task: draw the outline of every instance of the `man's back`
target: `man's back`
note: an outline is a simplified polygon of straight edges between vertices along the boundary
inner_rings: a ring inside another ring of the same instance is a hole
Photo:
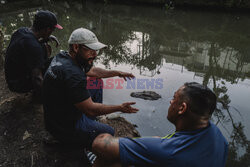
[[[120,156],[122,164],[127,164],[125,165],[134,164],[143,164],[143,166],[157,166],[180,167],[188,166],[197,167],[203,166],[206,167],[220,167],[225,166],[226,159],[227,153],[227,142],[219,130],[214,124],[210,123],[209,127],[193,131],[179,132],[167,136],[163,138],[146,138],[132,139],[122,138],[119,140],[120,146]]]
[[[24,27],[19,29],[13,34],[9,45],[6,52],[5,67],[5,72],[6,80],[10,89],[10,90],[20,92],[26,92],[32,89],[31,77],[31,73],[32,69],[37,68],[43,69],[47,56],[46,52],[29,28]]]

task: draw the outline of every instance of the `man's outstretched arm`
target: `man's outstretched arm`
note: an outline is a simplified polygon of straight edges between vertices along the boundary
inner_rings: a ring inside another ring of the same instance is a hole
[[[131,79],[135,77],[132,73],[129,73],[120,71],[112,70],[108,70],[96,67],[92,67],[88,73],[86,73],[88,77],[89,75],[89,77],[104,78],[114,77],[116,76],[124,78],[126,81],[126,78]]]
[[[91,98],[89,98],[79,103],[75,104],[76,108],[83,112],[84,113],[88,116],[96,117],[97,116],[108,114],[119,111],[125,113],[135,113],[139,110],[138,109],[131,106],[135,104],[135,102],[126,102],[119,105],[107,105],[100,103],[94,103]]]
[[[116,138],[112,136],[109,134],[99,134],[101,135],[97,136],[92,145],[92,150],[97,156],[97,158],[95,162],[94,167],[103,166],[101,167],[108,166],[121,166],[120,162],[119,153],[119,138]]]

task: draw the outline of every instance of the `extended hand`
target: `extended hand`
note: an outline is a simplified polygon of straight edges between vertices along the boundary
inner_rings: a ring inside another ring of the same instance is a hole
[[[125,81],[127,81],[127,78],[131,80],[132,79],[136,77],[131,73],[123,72],[120,71],[118,76],[124,78]]]
[[[130,106],[136,104],[135,102],[125,102],[127,103],[123,103],[121,106],[121,112],[126,113],[135,113],[140,110],[136,109],[138,108],[134,108]]]

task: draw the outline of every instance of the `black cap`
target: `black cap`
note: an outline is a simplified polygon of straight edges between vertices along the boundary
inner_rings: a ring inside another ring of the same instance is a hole
[[[63,29],[63,27],[61,25],[57,24],[57,19],[54,13],[51,12],[47,10],[45,11],[42,10],[38,11],[35,15],[35,16],[33,24],[34,27],[39,30],[44,28],[51,27],[57,28],[59,29]]]

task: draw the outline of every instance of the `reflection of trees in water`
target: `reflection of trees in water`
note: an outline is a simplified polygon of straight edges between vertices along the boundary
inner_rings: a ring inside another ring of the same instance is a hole
[[[141,75],[147,75],[154,76],[158,71],[162,65],[162,56],[160,56],[158,52],[159,50],[159,45],[155,42],[153,37],[149,34],[139,32],[140,36],[138,38],[138,33],[132,32],[124,33],[123,31],[122,35],[117,34],[118,36],[116,37],[122,37],[120,38],[116,38],[116,42],[112,41],[112,44],[108,43],[110,44],[108,49],[104,51],[104,54],[102,58],[102,63],[107,67],[109,67],[109,62],[111,61],[115,63],[116,64],[120,64],[124,63],[129,64],[136,66],[139,70]],[[133,44],[136,46],[131,46],[137,49],[135,50],[137,51],[132,51],[131,48],[128,43],[133,41],[137,41],[139,43]],[[121,33],[119,29],[117,33]]]
[[[157,70],[162,64],[162,56],[158,55],[160,45],[158,41],[158,35],[155,35],[153,30],[149,28],[145,27],[141,27],[141,24],[135,25],[135,22],[126,22],[120,21],[119,15],[115,17],[112,15],[105,13],[105,7],[100,13],[91,11],[95,9],[90,8],[91,16],[91,20],[94,20],[94,26],[99,30],[97,30],[101,37],[100,40],[104,43],[108,44],[108,49],[104,50],[101,58],[99,58],[106,68],[110,68],[110,62],[113,62],[115,64],[121,64],[123,63],[138,67],[142,75],[148,75],[152,76],[156,74]],[[135,27],[133,32],[132,27]]]
[[[238,123],[236,127],[233,131],[231,137],[233,139],[229,144],[229,150],[227,162],[227,166],[230,167],[234,167],[238,166],[241,167],[246,166],[246,167],[250,166],[250,141],[247,140],[245,135],[243,131],[244,127],[240,124],[242,123]],[[246,150],[244,155],[240,156],[237,154],[238,150],[238,148],[242,148]]]
[[[117,29],[113,31],[113,35],[114,33],[116,37],[115,39],[114,37],[112,41],[109,41],[109,48],[105,50],[104,51],[104,55],[102,58],[102,62],[105,66],[110,68],[109,62],[111,61],[116,64],[123,64],[121,63],[131,64],[133,57],[130,48],[124,44],[127,41],[133,40],[136,38],[133,32],[127,31],[123,31],[122,35],[120,30],[119,32],[119,29]],[[103,33],[108,35],[111,32],[106,32],[104,31]]]
[[[248,141],[246,136],[244,133],[244,126],[240,123],[242,122],[235,122],[233,117],[231,114],[232,111],[237,111],[239,115],[240,113],[237,109],[232,107],[229,105],[231,101],[227,93],[228,90],[223,81],[222,80],[220,85],[218,83],[220,79],[216,76],[218,76],[218,72],[223,72],[220,68],[218,64],[219,51],[219,47],[212,43],[208,54],[209,58],[209,67],[207,70],[203,79],[203,83],[204,85],[208,85],[209,80],[211,79],[213,84],[213,90],[215,93],[217,97],[218,103],[216,111],[214,113],[215,118],[217,119],[217,123],[216,124],[220,123],[225,129],[229,134],[230,134],[230,133],[223,124],[229,121],[231,122],[233,129],[232,133],[231,131],[231,137],[230,135],[231,140],[229,143],[229,151],[227,163],[227,166],[233,166],[231,167],[240,166],[249,166],[250,145],[250,141]],[[243,150],[244,154],[243,156],[239,156],[238,154],[241,149]],[[230,82],[234,84],[237,78],[236,76],[233,81]],[[226,112],[229,118],[229,119],[225,116],[225,112]]]
[[[133,55],[133,59],[134,65],[136,65],[137,66],[139,70],[141,75],[149,76],[152,77],[157,73],[159,73],[159,70],[162,66],[162,57],[159,53],[160,44],[157,42],[157,36],[154,36],[151,34],[142,33],[141,44],[138,44],[137,47],[137,53]]]

